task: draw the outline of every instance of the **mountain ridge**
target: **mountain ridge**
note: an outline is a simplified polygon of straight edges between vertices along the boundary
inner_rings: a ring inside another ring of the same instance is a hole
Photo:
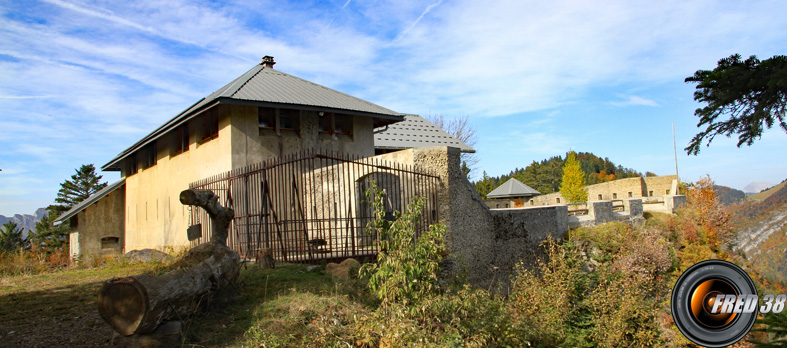
[[[47,212],[45,208],[39,208],[32,214],[14,214],[13,216],[7,217],[3,215],[0,215],[0,229],[3,229],[2,225],[10,221],[15,222],[23,231],[22,235],[25,237],[27,236],[29,231],[34,231],[36,223],[40,221],[43,217],[47,215]]]

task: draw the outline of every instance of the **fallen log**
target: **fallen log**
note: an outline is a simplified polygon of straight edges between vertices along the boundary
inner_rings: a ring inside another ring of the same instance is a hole
[[[239,255],[225,245],[211,242],[202,244],[190,250],[188,254],[174,264],[175,267],[183,267],[158,276],[146,274],[107,280],[100,290],[98,301],[99,314],[111,327],[121,334],[127,336],[137,333],[150,333],[164,320],[181,319],[191,316],[210,293],[227,284],[235,282],[239,274]]]
[[[233,283],[238,279],[240,268],[240,258],[238,253],[227,247],[226,243],[228,227],[234,215],[233,209],[222,207],[218,202],[218,197],[210,191],[184,190],[179,197],[183,204],[200,206],[207,211],[212,221],[212,230],[211,242],[198,245],[190,250],[170,267],[173,271],[160,275],[142,274],[130,277],[114,278],[106,281],[99,292],[98,305],[99,314],[114,330],[125,336],[150,333],[164,320],[182,320],[193,315],[198,307],[211,293],[229,283]]]

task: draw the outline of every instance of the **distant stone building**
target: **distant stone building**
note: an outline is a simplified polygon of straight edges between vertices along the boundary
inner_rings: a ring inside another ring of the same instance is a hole
[[[627,198],[638,198],[657,197],[677,194],[678,179],[676,175],[668,175],[664,176],[640,177],[625,178],[587,186],[585,188],[588,193],[588,201],[621,200]],[[552,193],[534,196],[524,200],[523,206],[538,206],[545,205],[566,204],[567,202],[559,192]],[[504,206],[497,207],[488,201],[489,208],[504,208]],[[509,207],[515,207],[513,204]]]
[[[486,195],[486,199],[485,202],[489,208],[515,208],[524,207],[526,202],[532,197],[540,195],[540,192],[514,178],[510,178],[510,179]]]

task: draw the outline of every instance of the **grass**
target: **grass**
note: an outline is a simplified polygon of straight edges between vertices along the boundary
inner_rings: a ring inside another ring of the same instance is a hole
[[[310,271],[307,265],[279,263],[275,269],[261,269],[254,265],[243,269],[236,289],[227,289],[208,306],[210,310],[201,312],[186,328],[186,347],[258,347],[262,341],[267,346],[308,346],[317,342],[313,337],[326,332],[321,322],[340,323],[345,322],[354,315],[369,311],[364,303],[374,303],[355,281],[337,279],[323,273],[320,268]]]
[[[374,301],[358,286],[356,281],[335,279],[321,272],[321,266],[309,271],[307,265],[279,263],[275,269],[261,269],[254,265],[243,266],[238,283],[221,291],[209,302],[184,326],[185,338],[184,347],[258,347],[261,341],[268,346],[308,346],[327,324],[346,323],[355,315],[368,311],[365,304],[374,305]],[[97,295],[103,281],[111,278],[158,271],[160,264],[112,262],[103,266],[83,269],[67,268],[35,274],[4,275],[0,277],[0,347],[39,347],[60,346],[107,347],[114,331],[99,317],[96,305]]]
[[[758,202],[766,199],[786,185],[787,185],[787,181],[783,181],[785,182],[780,183],[769,189],[755,194],[748,194],[746,195],[749,200]]]
[[[69,268],[36,274],[24,274],[0,276],[0,340],[4,347],[37,347],[63,346],[106,347],[113,330],[100,319],[96,307],[96,297],[103,281],[110,278],[138,274],[146,271],[152,266],[143,264],[118,264],[112,263],[99,268],[79,269]]]

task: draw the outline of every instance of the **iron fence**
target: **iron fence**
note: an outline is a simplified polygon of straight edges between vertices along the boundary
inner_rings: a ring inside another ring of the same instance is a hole
[[[416,236],[438,221],[437,195],[440,181],[439,177],[399,163],[389,163],[376,158],[362,158],[344,154],[306,151],[237,169],[192,183],[189,188],[199,190],[211,190],[219,196],[221,205],[234,209],[235,216],[230,226],[228,245],[245,257],[254,258],[262,247],[272,249],[274,258],[279,261],[306,263],[348,258],[367,258],[377,255],[378,236],[366,226],[374,215],[366,194],[373,180],[384,192],[383,203],[387,218],[392,219],[397,211],[404,211],[418,196],[425,200],[420,221],[416,228]],[[202,208],[190,207],[190,225],[199,225],[203,236],[191,242],[197,245],[210,235],[210,219]]]

